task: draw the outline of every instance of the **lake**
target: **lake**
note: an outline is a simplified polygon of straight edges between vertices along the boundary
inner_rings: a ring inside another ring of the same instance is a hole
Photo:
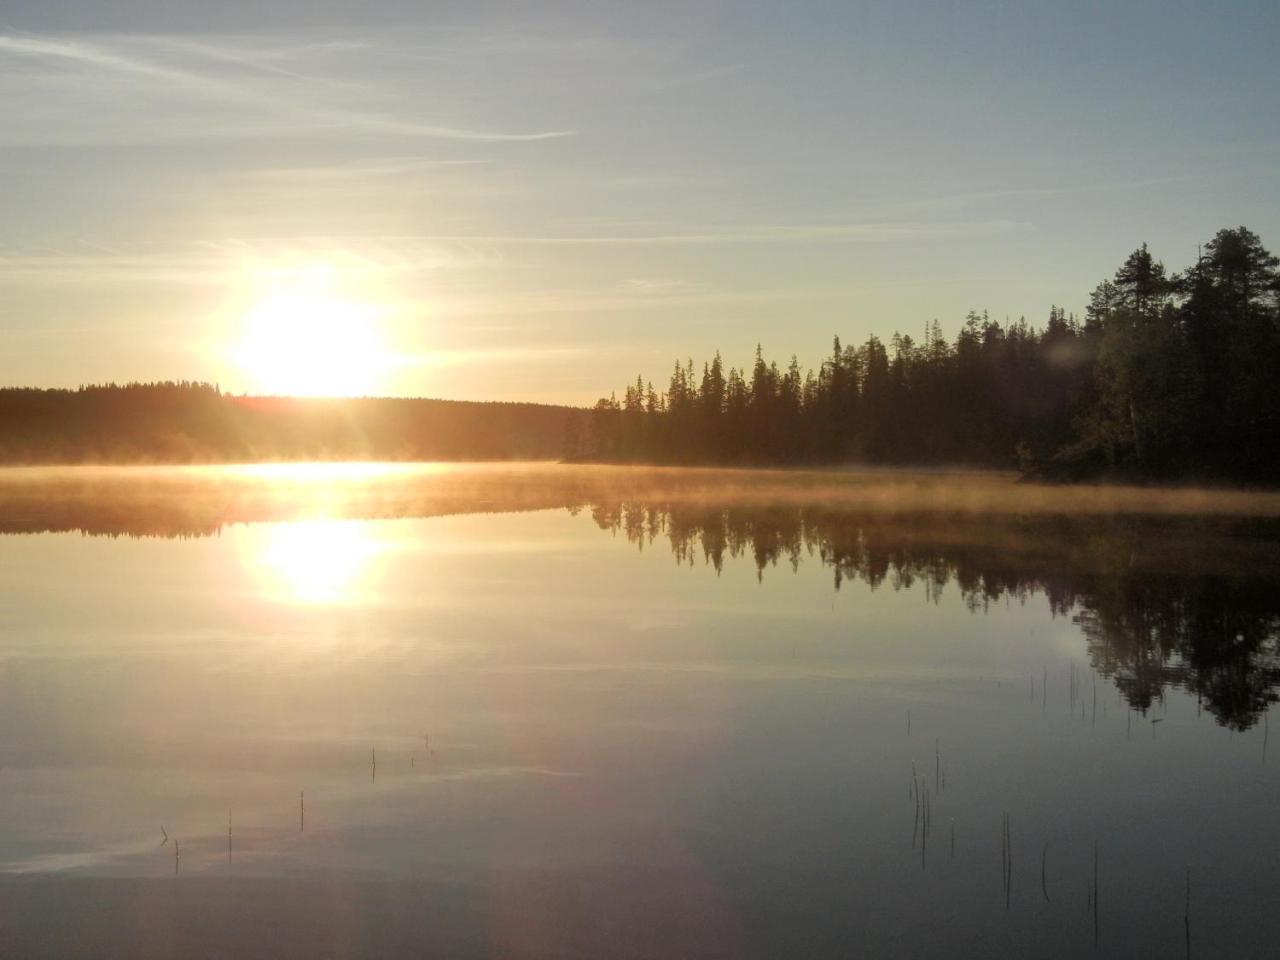
[[[0,957],[337,956],[561,957],[1274,956],[1280,939],[1280,778],[1267,720],[1280,684],[1280,496],[1265,493],[1039,487],[988,474],[763,472],[523,465],[347,465],[197,468],[84,468],[0,470]]]

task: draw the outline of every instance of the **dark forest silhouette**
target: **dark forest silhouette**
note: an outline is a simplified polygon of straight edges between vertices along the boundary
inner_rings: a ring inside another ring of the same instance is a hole
[[[817,562],[830,569],[836,589],[853,580],[878,590],[923,587],[932,598],[955,589],[971,609],[1044,597],[1056,615],[1071,617],[1081,627],[1094,668],[1113,681],[1131,706],[1145,712],[1171,687],[1189,691],[1223,724],[1243,730],[1258,722],[1280,687],[1280,521],[1273,517],[1041,512],[972,512],[952,507],[910,508],[872,496],[846,502],[836,492],[789,501],[778,488],[735,488],[728,471],[708,471],[704,485],[691,486],[686,471],[656,472],[642,482],[630,471],[587,467],[566,471],[479,468],[309,488],[305,485],[159,471],[147,482],[126,478],[85,479],[74,472],[0,484],[0,534],[70,531],[107,536],[203,537],[216,535],[226,524],[307,517],[310,497],[331,517],[395,518],[552,509],[587,511],[600,529],[619,533],[642,549],[665,541],[677,562],[722,570],[731,557],[752,564],[761,578],[774,568]]]
[[[83,387],[77,390],[0,388],[0,463],[175,462],[179,463],[310,459],[333,460],[445,460],[552,459],[560,456],[570,420],[584,415],[574,408],[526,403],[482,403],[422,399],[366,398],[323,399],[226,395],[213,385],[194,381]]]
[[[794,356],[785,371],[758,349],[751,370],[725,369],[719,354],[697,373],[692,361],[677,363],[664,393],[639,377],[622,395],[597,402],[589,435],[579,438],[574,452],[583,459],[669,463],[762,464],[828,463],[957,464],[1011,467],[1063,479],[1102,475],[1203,478],[1275,483],[1280,476],[1280,263],[1247,228],[1220,230],[1189,269],[1170,275],[1143,245],[1094,291],[1083,322],[1054,306],[1043,328],[971,313],[953,342],[946,341],[937,321],[928,325],[921,341],[897,333],[887,345],[874,335],[857,347],[835,340],[831,356],[815,371],[803,373]]]

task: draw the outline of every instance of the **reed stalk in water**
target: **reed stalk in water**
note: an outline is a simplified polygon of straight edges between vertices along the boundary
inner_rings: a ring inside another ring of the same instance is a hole
[[[1186,873],[1186,881],[1184,915],[1184,927],[1185,937],[1186,957],[1190,960],[1191,952],[1190,914],[1191,896],[1191,873],[1190,866],[1187,864]]]
[[[929,834],[929,795],[926,788],[924,795],[924,800],[922,814],[921,845],[921,862],[922,870],[927,866],[927,842]]]
[[[1011,853],[1011,836],[1009,815],[1006,811],[1003,815],[1002,830],[1002,857],[1003,889],[1005,897],[1006,912],[1010,908],[1011,885],[1011,870],[1012,866]]]
[[[913,823],[913,829],[912,848],[915,848],[918,836],[920,825],[921,802],[919,785],[917,781],[913,779],[915,794],[915,813]]]
[[[1051,902],[1047,889],[1047,855],[1048,843],[1046,840],[1042,850],[1042,892],[1046,902]]]
[[[1094,850],[1093,895],[1092,901],[1093,911],[1093,918],[1095,945],[1099,942],[1099,901],[1100,897],[1099,882],[1099,870],[1098,843],[1095,839]]]

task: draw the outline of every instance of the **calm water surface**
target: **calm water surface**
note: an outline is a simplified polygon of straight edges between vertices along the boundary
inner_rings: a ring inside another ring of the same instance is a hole
[[[1192,956],[1273,957],[1280,948],[1280,779],[1267,716],[1280,682],[1280,507],[1268,496],[1034,489],[978,475],[798,475],[555,467],[349,468],[7,471],[0,491],[0,956],[500,956],[505,957]]]

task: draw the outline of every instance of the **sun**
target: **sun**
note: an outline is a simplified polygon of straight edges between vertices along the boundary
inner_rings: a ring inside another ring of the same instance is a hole
[[[248,310],[242,317],[240,338],[233,350],[233,359],[256,391],[277,395],[308,396],[351,396],[375,394],[383,387],[391,363],[379,329],[377,310],[373,306],[307,293],[282,293],[267,296]]]

